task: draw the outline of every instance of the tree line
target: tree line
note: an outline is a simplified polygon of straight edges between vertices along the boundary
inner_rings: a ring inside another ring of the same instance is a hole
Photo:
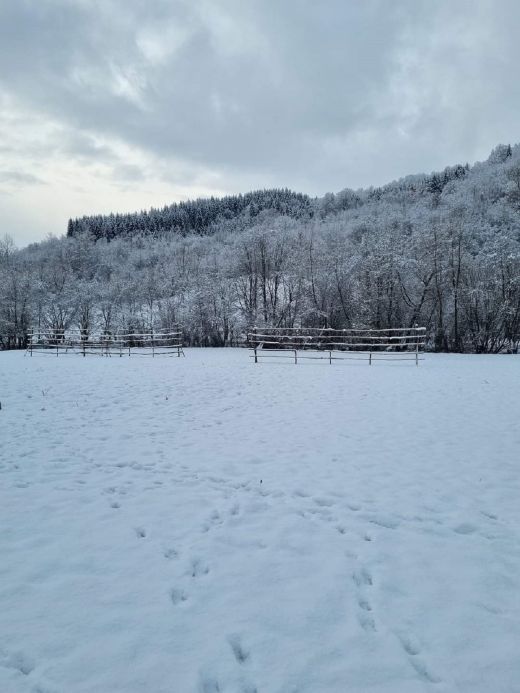
[[[108,240],[118,237],[138,234],[153,235],[171,233],[184,235],[190,233],[204,234],[212,232],[227,222],[240,219],[242,224],[254,224],[254,220],[262,211],[267,210],[281,215],[299,218],[311,217],[314,211],[309,196],[286,189],[269,189],[220,198],[205,198],[177,203],[158,209],[127,214],[117,214],[88,216],[68,220],[67,235],[71,237],[87,232],[97,239],[104,238]]]
[[[203,229],[152,232],[144,228],[117,234],[98,233],[92,228],[76,228],[72,234],[17,249],[7,236],[0,244],[0,347],[23,348],[29,328],[57,330],[76,328],[84,333],[169,329],[175,324],[182,324],[187,345],[224,346],[238,344],[251,325],[386,328],[419,325],[427,327],[430,350],[484,353],[518,350],[520,338],[520,146],[500,145],[483,164],[453,167],[429,176],[413,176],[376,189],[343,192],[314,200],[301,196],[304,213],[269,205],[251,210],[246,206],[225,218],[220,213]]]

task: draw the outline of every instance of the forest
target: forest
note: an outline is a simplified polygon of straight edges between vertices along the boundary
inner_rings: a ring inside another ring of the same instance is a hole
[[[443,172],[410,176],[377,188],[343,191],[316,199],[286,190],[265,190],[219,199],[197,200],[131,214],[97,215],[69,221],[67,234],[17,249],[7,231],[0,243],[0,349],[25,348],[28,329],[79,330],[84,334],[155,330],[182,325],[186,345],[221,346],[241,344],[245,330],[251,325],[384,328],[420,325],[428,329],[428,348],[436,351],[486,353],[517,352],[520,339],[520,145],[498,145],[485,162],[447,167]]]

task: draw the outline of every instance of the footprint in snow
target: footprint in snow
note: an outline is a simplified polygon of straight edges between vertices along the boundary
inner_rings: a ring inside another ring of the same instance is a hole
[[[211,528],[222,524],[223,522],[219,512],[215,508],[211,513],[208,520],[204,523],[202,531],[205,533],[208,532]]]
[[[34,670],[35,664],[33,660],[22,652],[19,651],[10,653],[0,649],[0,666],[5,668],[17,670],[24,675],[27,676]]]
[[[453,528],[453,531],[458,534],[464,535],[468,535],[474,533],[478,528],[472,524],[464,522],[460,524]]]
[[[411,634],[400,634],[398,637],[403,649],[410,658],[410,663],[422,680],[429,683],[441,683],[441,678],[439,677],[431,671],[429,666],[421,659],[417,656],[421,653],[421,648],[417,638]]]
[[[221,693],[222,689],[219,684],[219,683],[216,679],[203,677],[200,682],[199,689],[199,693]]]
[[[358,603],[359,607],[364,611],[368,612],[372,611],[372,608],[370,604],[367,599],[359,598]]]
[[[164,558],[170,560],[178,557],[178,552],[173,548],[166,548],[163,553]]]
[[[250,656],[250,652],[246,649],[244,647],[239,636],[237,635],[228,635],[228,641],[231,648],[234,656],[236,660],[239,664],[244,664],[248,660]]]
[[[359,614],[358,619],[361,626],[366,632],[376,632],[376,627],[374,619],[369,613],[364,611]]]
[[[196,578],[200,576],[207,575],[210,571],[210,567],[199,558],[194,558],[191,562],[191,567],[190,571],[191,577]]]
[[[481,514],[486,517],[493,520],[497,520],[498,518],[498,516],[496,514],[484,511],[481,511]]]
[[[398,636],[401,644],[403,648],[408,655],[414,656],[420,654],[421,649],[418,641],[413,635],[409,634],[403,634]]]
[[[323,497],[316,497],[313,499],[315,504],[321,507],[331,507],[334,505],[335,501],[329,498]]]
[[[370,523],[389,529],[396,529],[400,524],[398,520],[394,518],[387,516],[381,516],[373,516],[368,519]]]
[[[144,538],[148,535],[147,534],[145,529],[141,527],[137,527],[135,528],[134,529],[135,533],[138,538]]]
[[[188,596],[184,590],[175,588],[170,589],[170,599],[173,605],[176,606],[182,603],[187,601]]]
[[[416,671],[421,679],[426,682],[433,683],[440,683],[442,679],[430,671],[429,667],[423,661],[418,659],[414,657],[410,661],[413,667]]]
[[[367,569],[363,567],[359,570],[355,571],[352,578],[357,587],[366,586],[372,586],[373,582],[371,574]]]

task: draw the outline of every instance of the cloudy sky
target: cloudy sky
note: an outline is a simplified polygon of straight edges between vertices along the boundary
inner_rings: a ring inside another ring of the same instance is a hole
[[[407,174],[438,169],[448,164],[484,159],[497,142],[520,142],[520,89],[518,85],[520,3],[515,0],[223,0],[0,0],[0,236],[8,232],[20,246],[50,234],[63,234],[68,217],[108,211],[131,211],[199,196],[233,193],[280,185],[317,196],[330,191],[381,184]]]

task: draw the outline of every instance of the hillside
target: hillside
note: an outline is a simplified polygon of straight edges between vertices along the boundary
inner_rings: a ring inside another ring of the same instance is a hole
[[[288,190],[264,191],[216,200],[200,200],[135,214],[86,217],[69,223],[69,235],[16,251],[7,240],[0,249],[0,343],[5,349],[22,345],[28,326],[38,324],[54,329],[76,326],[83,330],[136,330],[182,323],[188,343],[199,345],[235,345],[248,325],[257,324],[382,328],[420,324],[427,327],[429,348],[439,351],[497,352],[517,350],[520,339],[520,146],[498,145],[484,163],[451,166],[440,172],[410,176],[378,188],[354,191],[348,189],[313,200]]]
[[[485,163],[448,166],[443,171],[409,176],[381,187],[357,190],[345,189],[336,194],[328,193],[322,198],[311,199],[307,195],[284,189],[261,190],[222,198],[205,198],[172,204],[162,208],[126,214],[94,215],[69,220],[67,230],[69,238],[87,232],[97,239],[104,238],[110,240],[119,236],[142,234],[158,235],[167,233],[188,234],[205,234],[217,231],[231,222],[235,222],[233,228],[242,230],[255,225],[264,212],[274,216],[284,216],[305,221],[316,216],[320,219],[349,211],[349,218],[386,211],[390,206],[399,217],[408,208],[424,207],[441,211],[457,202],[465,204],[479,202],[480,208],[506,200],[517,206],[520,201],[519,175],[510,164],[519,164],[518,146],[513,149],[510,145],[499,145],[493,151]],[[462,200],[466,196],[473,199]]]

